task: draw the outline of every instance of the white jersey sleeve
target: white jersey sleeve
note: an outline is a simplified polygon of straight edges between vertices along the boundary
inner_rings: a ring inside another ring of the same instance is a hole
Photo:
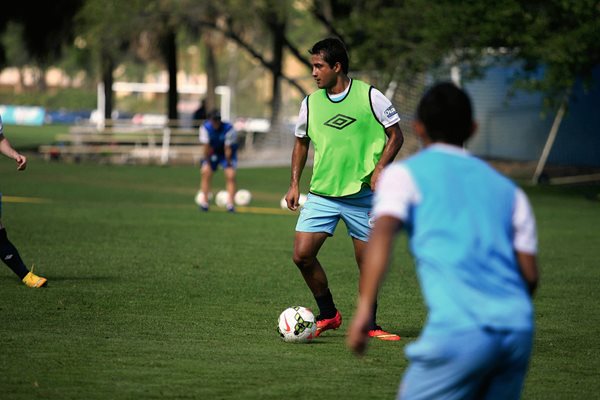
[[[405,166],[399,163],[393,163],[385,168],[380,177],[377,186],[374,196],[373,216],[376,219],[382,216],[392,216],[405,222],[411,205],[419,203],[421,199],[421,195],[408,170]]]
[[[400,118],[398,113],[393,105],[389,99],[382,93],[378,89],[374,88],[371,91],[371,103],[376,117],[385,128],[387,128],[399,122]]]
[[[205,125],[201,125],[199,129],[199,140],[201,144],[205,144],[209,143],[209,136],[208,132],[204,126]]]
[[[237,133],[233,127],[233,125],[227,132],[225,136],[225,143],[223,143],[227,146],[230,146],[236,144],[237,142]]]
[[[303,138],[307,136],[307,97],[305,97],[301,103],[300,111],[298,117],[295,127],[295,136],[299,138]]]
[[[537,236],[536,223],[530,203],[522,189],[517,188],[515,195],[515,206],[513,212],[513,223],[514,233],[513,246],[517,251],[529,254],[537,254]]]
[[[3,135],[3,124],[1,116],[0,117],[0,135]]]

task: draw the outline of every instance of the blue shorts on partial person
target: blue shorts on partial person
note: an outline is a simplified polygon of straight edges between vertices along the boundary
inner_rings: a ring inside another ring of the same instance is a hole
[[[352,237],[362,241],[367,241],[372,227],[371,212],[373,194],[369,188],[362,190],[356,195],[344,197],[325,197],[309,193],[306,201],[300,212],[296,227],[296,231],[300,232],[317,233],[325,233],[332,236],[340,219],[346,224],[348,234]]]
[[[532,348],[533,331],[500,331],[488,329],[475,329],[467,331],[436,335],[425,334],[416,341],[406,347],[405,352],[409,362],[409,366],[404,376],[398,395],[398,399],[407,400],[429,399],[464,400],[470,399],[501,400],[519,399],[527,371]]]
[[[216,154],[218,153],[213,154],[207,159],[203,159],[201,162],[201,166],[208,162],[212,170],[212,171],[216,171],[220,165],[224,169],[228,167],[237,168],[237,152],[235,148],[233,148],[231,158],[231,165],[227,165],[227,161],[224,154]]]

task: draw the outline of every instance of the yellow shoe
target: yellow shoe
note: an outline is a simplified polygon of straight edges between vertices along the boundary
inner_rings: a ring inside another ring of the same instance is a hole
[[[27,286],[31,288],[39,288],[44,287],[47,283],[47,279],[43,277],[41,277],[33,273],[33,268],[32,271],[27,274],[22,280],[23,283]]]

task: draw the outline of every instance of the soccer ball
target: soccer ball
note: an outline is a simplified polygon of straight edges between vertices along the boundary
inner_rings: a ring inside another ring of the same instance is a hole
[[[251,201],[252,197],[251,192],[245,189],[240,189],[235,193],[234,200],[235,204],[239,206],[247,206]]]
[[[304,206],[304,205],[307,200],[307,195],[301,193],[299,196],[299,205],[300,207]]]
[[[226,207],[229,202],[229,195],[227,191],[223,190],[220,190],[215,197],[215,202],[218,207]]]
[[[314,315],[310,309],[300,306],[294,306],[286,309],[280,314],[278,322],[278,333],[285,342],[300,342],[300,343],[309,341],[315,337],[317,327]]]
[[[199,190],[196,194],[194,200],[196,205],[200,206],[202,204],[206,204],[211,201],[213,197],[212,192],[209,192],[208,194],[208,198],[206,198],[201,190]]]
[[[303,207],[307,199],[307,195],[305,194],[301,194],[300,193],[298,202],[300,207]],[[285,195],[280,201],[280,207],[283,209],[288,209],[286,200]]]

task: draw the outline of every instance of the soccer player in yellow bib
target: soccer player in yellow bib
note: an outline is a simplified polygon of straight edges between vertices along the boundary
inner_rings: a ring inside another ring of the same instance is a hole
[[[317,336],[327,330],[339,328],[342,322],[341,314],[335,305],[326,274],[317,257],[319,251],[328,236],[332,236],[340,219],[344,221],[353,242],[356,261],[360,269],[370,230],[370,213],[373,193],[380,173],[385,166],[393,161],[403,143],[403,135],[399,125],[399,116],[393,105],[381,92],[364,82],[348,77],[349,58],[344,44],[339,39],[329,38],[317,42],[310,51],[313,77],[319,89],[303,99],[295,132],[296,138],[292,156],[290,186],[286,195],[287,207],[292,210],[298,209],[300,191],[299,184],[301,175],[307,160],[310,142],[314,147],[314,163],[308,198],[301,210],[296,229],[293,259],[316,300],[319,310],[317,318]],[[375,303],[368,335],[383,340],[399,340],[400,336],[384,331],[376,322],[376,307]]]

